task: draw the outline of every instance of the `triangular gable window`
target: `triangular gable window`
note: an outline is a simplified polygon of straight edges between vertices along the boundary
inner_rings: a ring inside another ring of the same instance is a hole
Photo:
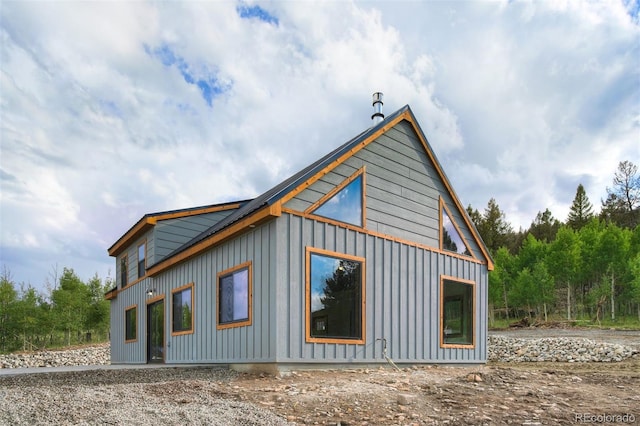
[[[471,253],[465,241],[460,234],[457,227],[450,217],[443,203],[441,208],[442,228],[441,249],[464,255],[471,256]]]
[[[363,225],[363,174],[359,171],[329,193],[309,209],[308,212],[330,219],[362,227]]]

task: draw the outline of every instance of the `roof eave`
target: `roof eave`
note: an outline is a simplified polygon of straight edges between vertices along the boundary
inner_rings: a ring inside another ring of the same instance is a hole
[[[281,204],[277,203],[272,205],[267,205],[251,213],[246,217],[213,234],[180,252],[168,257],[148,268],[146,272],[148,276],[154,276],[168,268],[183,262],[195,256],[201,252],[251,229],[275,218],[281,216]]]
[[[144,215],[139,221],[114,243],[108,250],[109,256],[118,256],[127,247],[153,227],[158,221],[192,216],[226,210],[236,209],[250,200],[239,201],[195,208],[169,211]]]

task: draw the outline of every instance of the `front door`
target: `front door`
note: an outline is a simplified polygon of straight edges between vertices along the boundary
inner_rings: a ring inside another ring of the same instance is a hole
[[[164,336],[165,332],[164,327],[164,301],[163,299],[147,305],[147,363],[164,363]]]

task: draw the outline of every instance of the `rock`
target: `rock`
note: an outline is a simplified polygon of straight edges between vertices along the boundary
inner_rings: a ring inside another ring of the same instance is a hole
[[[564,362],[619,362],[636,354],[634,349],[620,344],[598,343],[590,339],[565,337],[532,339],[514,338],[497,335],[491,335],[488,340],[488,361],[515,362],[534,362],[541,361]]]
[[[35,352],[19,353],[0,355],[0,368],[23,368],[46,367],[53,367],[71,365],[106,365],[110,364],[110,344],[101,344],[79,349],[74,349],[55,351],[47,350]]]
[[[398,394],[397,399],[397,403],[400,405],[410,405],[414,403],[415,402],[416,396],[415,395],[405,394]]]

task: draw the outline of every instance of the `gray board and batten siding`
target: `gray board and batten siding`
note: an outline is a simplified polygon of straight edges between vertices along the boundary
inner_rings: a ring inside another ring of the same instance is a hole
[[[281,294],[289,294],[286,315],[277,319],[288,328],[289,344],[279,346],[279,360],[290,362],[374,362],[382,359],[382,337],[387,340],[389,356],[397,362],[458,362],[469,363],[486,361],[486,311],[488,276],[485,264],[439,252],[440,224],[439,207],[441,197],[474,255],[480,260],[483,255],[420,141],[409,123],[401,122],[360,150],[285,204],[286,208],[301,212],[306,210],[333,188],[361,168],[365,168],[365,189],[366,229],[376,233],[369,235],[315,218],[286,214],[278,222],[279,248],[290,256],[279,258],[280,283],[291,283],[278,289]],[[366,280],[366,345],[329,344],[305,343],[305,321],[287,321],[286,318],[305,318],[305,256],[306,246],[365,258]],[[476,310],[474,320],[476,343],[474,348],[441,348],[439,332],[440,296],[440,276],[454,277],[474,281]],[[397,241],[376,235],[379,234],[401,239]],[[421,246],[427,246],[437,250],[429,250]]]
[[[402,119],[361,149],[356,151],[286,202],[280,216],[237,235],[116,293],[112,301],[112,363],[146,363],[146,287],[152,286],[156,295],[165,295],[165,363],[221,363],[336,364],[384,362],[381,338],[387,339],[387,355],[399,363],[485,363],[487,356],[487,304],[488,272],[486,252],[467,225],[469,220],[440,174],[440,165],[433,164],[412,124]],[[306,342],[306,248],[315,248],[365,259],[365,344]],[[440,332],[441,277],[451,277],[474,282],[474,345],[469,347],[442,347]],[[246,262],[252,262],[252,321],[248,326],[217,329],[217,274]],[[364,166],[365,229],[342,225],[303,213],[315,202]],[[194,333],[173,336],[171,332],[171,291],[190,283],[194,286]],[[442,198],[474,258],[440,251],[440,202]],[[175,226],[171,232],[153,230],[146,235],[150,258],[157,262],[189,238],[167,237],[179,229]],[[138,305],[138,341],[125,343],[124,309]],[[277,187],[254,200],[277,200],[282,189]],[[153,251],[160,234],[165,241],[162,256]],[[136,243],[128,249],[136,259]]]
[[[284,214],[278,221],[278,249],[290,255],[279,257],[278,274],[278,303],[285,305],[277,309],[280,327],[279,334],[284,338],[278,346],[278,361],[285,363],[352,363],[374,363],[383,360],[381,337],[387,339],[388,355],[396,362],[416,363],[425,362],[474,363],[486,362],[487,346],[486,307],[488,277],[485,266],[479,263],[373,235],[369,235],[330,223],[291,214]],[[365,345],[306,343],[305,338],[305,247],[311,247],[365,258],[366,312]],[[474,281],[476,304],[474,323],[476,340],[475,348],[441,348],[439,335],[440,276],[449,276]]]
[[[164,295],[165,307],[165,363],[223,363],[241,362],[258,363],[275,362],[277,341],[275,323],[277,303],[275,259],[277,251],[275,234],[276,222],[271,221],[201,254],[138,284],[124,289],[111,301],[112,327],[112,363],[146,363],[146,341],[142,338],[146,333],[146,300],[145,289],[149,286],[153,288],[155,295]],[[252,263],[252,322],[250,326],[216,329],[217,284],[216,280],[217,274],[248,261]],[[194,333],[173,336],[171,332],[171,290],[193,282],[194,304],[193,309]],[[138,304],[138,316],[137,321],[138,341],[124,344],[124,308]]]
[[[226,210],[205,214],[184,217],[159,221],[154,228],[155,246],[155,253],[154,257],[150,257],[154,263],[163,259],[184,244],[222,220],[231,214],[235,210]]]
[[[432,247],[438,248],[440,235],[439,198],[442,197],[475,257],[481,259],[483,255],[438,174],[426,153],[422,144],[409,123],[402,121],[342,163],[284,205],[296,211],[304,211],[334,187],[346,179],[365,165],[366,172],[366,228],[370,230]]]
[[[177,248],[225,218],[235,210],[231,209],[221,211],[158,221],[156,225],[128,247],[126,251],[117,257],[121,258],[126,253],[128,261],[128,284],[138,280],[137,262],[138,258],[138,246],[146,242],[146,268],[163,259]],[[120,278],[121,263],[116,261],[116,275],[119,287],[121,287]]]

